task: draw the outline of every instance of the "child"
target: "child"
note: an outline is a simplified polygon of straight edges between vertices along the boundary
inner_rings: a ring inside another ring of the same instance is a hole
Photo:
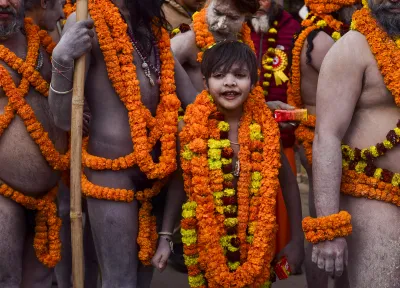
[[[261,88],[256,86],[258,74],[256,56],[247,45],[239,42],[224,41],[205,51],[201,68],[206,89],[198,95],[194,103],[188,106],[184,119],[185,125],[180,134],[181,165],[184,179],[184,189],[189,200],[183,205],[182,240],[184,244],[185,260],[189,274],[189,284],[193,287],[207,285],[211,287],[264,287],[270,283],[271,273],[271,263],[275,255],[275,236],[277,229],[275,211],[276,194],[280,184],[284,194],[291,221],[292,240],[282,252],[287,257],[292,269],[301,264],[304,256],[301,223],[301,212],[299,192],[296,180],[285,157],[281,152],[278,127],[265,103]]]

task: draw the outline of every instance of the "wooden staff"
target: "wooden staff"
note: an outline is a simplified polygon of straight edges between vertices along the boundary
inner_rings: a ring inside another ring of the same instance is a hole
[[[85,74],[85,54],[75,61],[75,65],[73,83],[72,110],[71,115],[71,175],[70,194],[71,199],[70,203],[71,233],[72,257],[73,288],[84,288],[84,267],[83,238],[82,212],[81,195],[81,170],[82,166],[81,162],[82,146],[82,128],[83,116],[84,96]],[[78,21],[86,20],[88,16],[88,0],[77,0],[76,19]]]

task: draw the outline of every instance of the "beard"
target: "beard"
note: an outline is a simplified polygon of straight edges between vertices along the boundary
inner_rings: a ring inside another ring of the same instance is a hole
[[[20,31],[23,26],[24,12],[23,6],[21,6],[19,10],[19,11],[14,10],[12,7],[0,8],[0,12],[3,13],[9,13],[11,19],[6,22],[0,23],[0,39],[6,39],[17,32]]]
[[[251,21],[253,28],[256,33],[267,33],[270,27],[269,23],[269,19],[268,15],[264,14],[263,15],[255,17],[252,18]]]
[[[400,36],[400,13],[395,13],[390,11],[390,9],[400,9],[400,3],[394,3],[390,2],[379,4],[374,4],[369,1],[369,3],[372,14],[377,21],[383,28],[391,37]]]

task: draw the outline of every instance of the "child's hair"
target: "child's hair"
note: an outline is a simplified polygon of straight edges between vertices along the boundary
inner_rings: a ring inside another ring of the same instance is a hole
[[[241,67],[245,66],[249,69],[251,82],[252,85],[255,85],[258,80],[258,72],[256,55],[255,54],[248,45],[245,44],[238,41],[223,41],[218,43],[211,48],[206,50],[204,53],[201,65],[201,71],[207,82],[213,73],[221,70],[222,73],[227,73],[235,63]]]

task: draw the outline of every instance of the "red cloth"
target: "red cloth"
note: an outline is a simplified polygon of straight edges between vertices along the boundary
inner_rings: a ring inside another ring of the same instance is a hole
[[[290,63],[291,56],[291,52],[293,45],[293,38],[294,34],[298,32],[301,27],[299,22],[293,18],[290,14],[283,10],[281,16],[277,19],[278,23],[277,46],[283,46],[285,52],[289,59],[289,65]],[[269,95],[266,98],[267,101],[280,101],[287,103],[287,82],[277,86],[273,76],[270,81]],[[290,132],[285,132],[281,133],[281,137],[283,145],[285,148],[293,146],[295,141],[294,131]],[[255,46],[257,58],[260,54],[259,48],[260,49],[261,34],[257,34],[256,32],[252,31],[251,36]],[[262,55],[264,55],[268,48],[268,40],[265,34],[264,34],[262,46]],[[290,66],[288,66],[284,72],[289,77]],[[260,85],[262,85],[264,72],[262,72],[260,76]],[[258,61],[262,61],[259,58]]]

